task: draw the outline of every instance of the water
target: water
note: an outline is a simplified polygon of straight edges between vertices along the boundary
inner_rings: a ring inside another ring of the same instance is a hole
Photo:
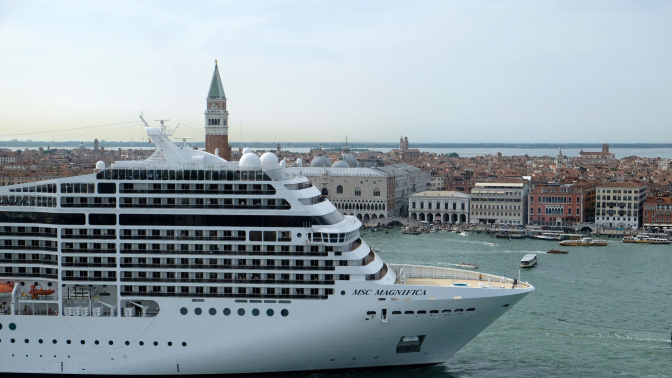
[[[539,263],[536,267],[520,272],[521,279],[535,285],[536,289],[445,363],[427,367],[411,367],[377,370],[301,373],[291,374],[290,377],[361,378],[420,377],[425,378],[520,377],[667,377],[671,375],[672,344],[670,340],[672,329],[672,296],[669,285],[672,245],[643,245],[623,244],[618,238],[609,238],[607,247],[562,247],[570,253],[566,255],[545,254],[547,250],[559,247],[557,242],[528,239],[518,240],[496,239],[484,234],[471,233],[467,236],[451,233],[431,233],[407,236],[396,229],[387,233],[363,230],[364,238],[389,263],[406,263],[448,266],[462,262],[477,263],[480,271],[518,278],[518,262],[527,253],[537,253]]]

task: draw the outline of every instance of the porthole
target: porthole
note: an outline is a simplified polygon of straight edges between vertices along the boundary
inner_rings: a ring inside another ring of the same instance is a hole
[[[9,325],[9,329],[13,331],[14,330],[16,330],[16,324],[14,323],[10,323]]]
[[[153,345],[156,346],[158,346],[158,342],[156,341],[154,341]]]
[[[0,331],[2,328],[2,324],[0,322]]]
[[[12,338],[10,341],[11,343],[15,343],[15,339]]]
[[[202,313],[202,309],[199,307],[198,307],[194,309],[194,313],[197,315],[201,315]]]
[[[229,316],[231,314],[231,310],[229,308],[225,308],[223,311],[223,314],[227,316]]]
[[[274,310],[272,309],[268,309],[266,312],[266,313],[269,317],[274,315]]]
[[[43,343],[43,339],[39,339],[38,342],[38,343],[42,344]]]
[[[29,343],[29,339],[24,339],[24,341],[27,345]]]
[[[109,345],[113,345],[113,341],[111,339],[108,343]]]
[[[139,344],[141,346],[145,345],[144,344],[144,341],[140,341]]]
[[[300,238],[302,237],[302,234],[301,233],[297,233],[297,237]]]
[[[252,312],[253,316],[257,316],[261,313],[260,312],[259,310],[255,308],[255,309],[252,310]]]
[[[71,344],[71,340],[67,340],[66,342],[67,344]]]
[[[174,344],[172,342],[168,342],[167,344],[168,346],[172,346]]]
[[[187,346],[187,343],[186,342],[182,342],[182,346],[185,347]]]
[[[55,339],[53,339],[52,342],[53,344],[57,344],[57,340]]]
[[[52,286],[52,282],[48,282],[47,285],[47,286],[51,287]]]
[[[94,343],[95,345],[99,345],[100,341],[99,343],[99,340],[95,340]]]
[[[283,309],[281,312],[281,315],[284,317],[288,316],[289,313],[287,309]]]
[[[344,291],[345,290],[341,291],[341,295],[345,295],[347,293]]]
[[[210,308],[209,310],[209,314],[214,316],[215,314],[216,316],[217,310],[214,308]]]
[[[125,341],[125,345],[128,345],[126,346],[130,345],[130,341]]]
[[[243,308],[239,308],[237,312],[239,316],[241,316],[245,315],[245,310]]]
[[[188,313],[188,309],[186,307],[182,307],[180,310],[180,312],[182,315],[186,315]]]
[[[81,340],[80,343],[81,345],[85,345],[85,340]]]

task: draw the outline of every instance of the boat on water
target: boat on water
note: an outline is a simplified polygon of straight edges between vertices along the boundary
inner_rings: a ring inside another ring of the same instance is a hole
[[[0,187],[0,217],[4,256],[0,282],[16,282],[11,291],[5,285],[0,318],[0,373],[82,374],[89,375],[175,375],[242,374],[443,363],[535,288],[531,285],[497,275],[448,268],[385,262],[360,236],[361,222],[354,216],[344,216],[302,173],[285,167],[271,151],[260,156],[246,147],[239,161],[228,161],[213,152],[177,147],[164,127],[152,127],[145,123],[145,131],[157,150],[145,161],[97,162],[95,171],[83,175]],[[216,67],[210,92],[223,92]],[[41,288],[55,292],[31,299],[30,291]],[[208,96],[208,109],[220,107],[224,100]]]
[[[469,235],[468,232],[464,231],[461,231],[460,234],[462,236],[467,236]]]
[[[461,268],[472,269],[477,269],[478,267],[478,265],[476,264],[463,262],[456,265]]]
[[[593,239],[589,237],[584,237],[580,239],[568,240],[559,241],[559,244],[563,246],[606,246],[607,244],[606,240],[600,239]]]
[[[562,240],[562,233],[560,232],[546,232],[539,234],[531,235],[530,238],[542,240],[554,241],[558,241]]]
[[[537,258],[536,254],[527,254],[521,259],[520,266],[522,268],[529,268],[534,267],[537,263]]]
[[[568,251],[553,249],[549,250],[548,249],[547,253],[552,254],[568,254]]]
[[[495,237],[497,238],[518,239],[522,239],[526,237],[525,230],[511,229],[500,229],[495,233]]]
[[[668,244],[672,243],[669,239],[665,238],[657,237],[651,237],[644,235],[638,235],[636,236],[624,236],[622,240],[623,243],[629,243],[652,244]]]

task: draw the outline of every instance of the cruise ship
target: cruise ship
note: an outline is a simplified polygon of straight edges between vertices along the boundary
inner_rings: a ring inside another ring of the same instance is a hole
[[[257,154],[246,148],[238,162],[220,156],[226,152],[178,148],[165,128],[145,125],[146,133],[157,150],[145,161],[99,162],[89,175],[0,187],[0,232],[2,236],[0,275],[0,373],[84,374],[91,375],[184,375],[303,371],[442,363],[535,288],[531,285],[496,275],[449,268],[386,263],[360,236],[361,223],[355,216],[343,216],[308,179],[287,169],[274,153]],[[221,89],[217,66],[210,93]],[[226,118],[225,107],[210,114]],[[223,123],[208,121],[217,128]]]

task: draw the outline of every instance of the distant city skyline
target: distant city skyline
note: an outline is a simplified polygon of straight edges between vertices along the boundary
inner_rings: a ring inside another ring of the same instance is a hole
[[[202,142],[207,91],[217,58],[230,113],[229,142],[234,146],[251,142],[263,143],[358,141],[369,143],[390,143],[405,135],[414,143],[669,143],[672,114],[672,51],[665,47],[672,32],[672,3],[653,1],[518,1],[498,2],[472,1],[362,2],[258,1],[191,2],[181,1],[50,2],[46,1],[16,2],[0,0],[0,74],[2,79],[0,140],[147,140],[138,116],[142,111],[147,120],[168,119],[173,127],[179,124],[175,136]]]

